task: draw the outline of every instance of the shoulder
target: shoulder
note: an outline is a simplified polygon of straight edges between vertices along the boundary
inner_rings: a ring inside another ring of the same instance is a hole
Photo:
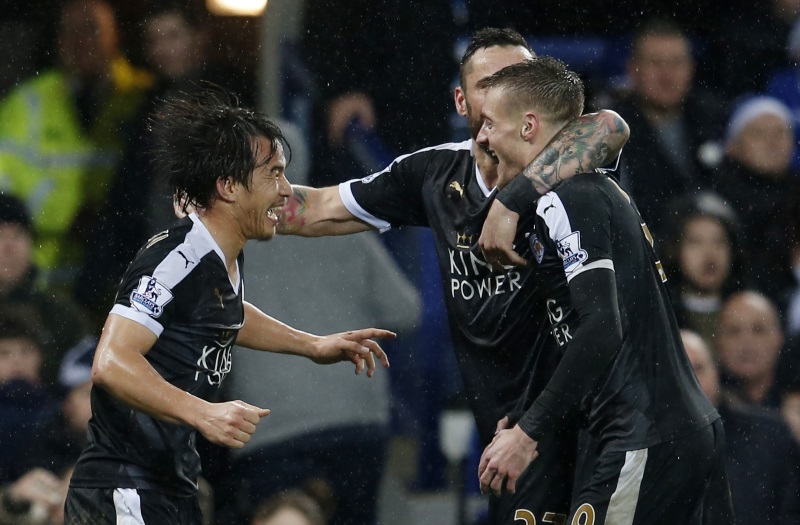
[[[135,273],[150,271],[158,273],[160,281],[176,284],[196,269],[207,254],[213,252],[214,248],[198,227],[189,219],[184,219],[179,225],[168,230],[163,231],[151,237],[136,256],[131,266]]]

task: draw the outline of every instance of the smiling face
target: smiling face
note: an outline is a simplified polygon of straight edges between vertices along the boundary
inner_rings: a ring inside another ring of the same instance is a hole
[[[246,239],[269,240],[275,235],[275,229],[278,222],[277,211],[284,206],[287,200],[292,195],[292,188],[285,176],[286,162],[282,145],[279,144],[276,153],[267,161],[271,153],[270,141],[263,137],[259,137],[256,142],[256,157],[258,161],[252,175],[248,188],[240,184],[236,185],[236,201],[243,215],[239,217]]]
[[[526,141],[523,132],[526,126],[526,112],[505,101],[503,88],[491,88],[486,92],[481,115],[483,122],[477,137],[476,142],[498,160],[498,186],[502,187],[522,171],[535,156],[530,143]]]
[[[532,55],[528,50],[520,46],[494,46],[492,47],[479,49],[469,60],[464,77],[464,85],[456,89],[456,108],[459,114],[467,119],[467,126],[471,137],[475,140],[482,125],[482,120],[481,116],[486,90],[477,88],[477,83],[507,66],[531,59]]]

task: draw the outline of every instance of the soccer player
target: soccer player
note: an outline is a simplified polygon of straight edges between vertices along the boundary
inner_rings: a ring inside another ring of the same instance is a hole
[[[555,295],[545,297],[531,270],[510,267],[495,273],[477,248],[478,235],[492,200],[497,179],[496,161],[471,139],[460,143],[441,144],[399,157],[387,169],[360,180],[352,180],[335,187],[320,189],[295,187],[295,192],[285,208],[278,232],[311,236],[339,234],[409,225],[431,227],[434,236],[456,358],[483,445],[489,444],[498,426],[505,427],[527,408],[548,381],[560,356],[559,348],[571,336],[566,314],[549,306],[565,299]],[[511,523],[521,518],[556,522],[567,517],[576,432],[566,430],[552,434],[542,446],[543,459],[528,470],[518,493],[490,499],[490,519],[492,523]],[[484,29],[473,35],[461,63],[461,86],[455,89],[455,105],[475,137],[480,129],[484,91],[477,86],[479,81],[508,65],[531,59],[532,53],[524,39],[512,30]],[[566,177],[584,165],[603,166],[615,157],[627,137],[627,128],[615,113],[607,112],[575,120],[553,141],[553,149],[570,143],[569,151],[560,157],[560,172],[554,163],[533,163],[531,168],[544,186],[557,176]],[[550,259],[553,270],[561,272],[560,259],[554,253]],[[565,284],[553,294],[569,294]]]
[[[570,420],[583,419],[591,439],[583,440],[579,456],[586,461],[578,470],[570,523],[586,525],[600,524],[701,523],[703,505],[730,512],[730,506],[704,500],[710,479],[724,477],[724,436],[719,416],[700,388],[685,353],[663,281],[667,280],[653,249],[653,239],[631,199],[608,174],[597,172],[572,178],[538,200],[528,241],[535,269],[555,253],[562,259],[562,277],[570,284],[566,302],[557,297],[551,308],[576,313],[579,319],[552,378],[514,428],[500,430],[484,453],[479,466],[481,488],[498,493],[513,489],[517,478],[541,450],[537,446]],[[503,69],[479,85],[487,90],[482,113],[484,122],[476,141],[499,159],[498,184],[505,187],[567,122],[582,112],[584,95],[580,78],[557,59],[542,57]],[[527,179],[528,193],[513,193],[509,208],[530,207],[535,189]],[[542,286],[559,290],[561,281],[543,278]],[[527,219],[523,211],[521,228]]]
[[[274,236],[278,210],[293,192],[285,176],[286,161],[281,130],[264,116],[244,108],[219,89],[208,89],[186,98],[170,101],[158,117],[156,137],[163,146],[157,157],[164,165],[175,195],[196,210],[174,227],[151,238],[135,257],[121,281],[116,300],[104,326],[93,363],[92,418],[89,427],[89,443],[76,465],[66,503],[66,524],[198,524],[202,523],[196,495],[200,461],[194,445],[197,431],[214,444],[235,448],[243,448],[268,410],[239,401],[220,403],[211,401],[231,368],[231,347],[236,344],[259,350],[303,355],[320,364],[352,360],[358,373],[366,367],[369,376],[375,368],[375,356],[387,367],[385,352],[370,338],[393,336],[390,331],[366,329],[322,337],[296,330],[266,315],[244,300],[243,247],[248,239],[268,240]]]

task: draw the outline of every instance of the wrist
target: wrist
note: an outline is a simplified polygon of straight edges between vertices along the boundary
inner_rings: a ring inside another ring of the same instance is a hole
[[[540,195],[533,182],[521,174],[515,178],[504,188],[498,192],[497,199],[510,211],[522,215],[526,214],[534,210],[537,204]]]

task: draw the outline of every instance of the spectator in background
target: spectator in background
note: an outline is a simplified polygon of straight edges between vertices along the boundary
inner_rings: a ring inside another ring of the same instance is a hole
[[[0,484],[5,484],[15,480],[24,473],[24,466],[30,453],[30,443],[35,433],[36,421],[40,414],[52,405],[52,400],[42,381],[41,374],[42,355],[38,338],[39,326],[34,320],[35,316],[21,306],[16,308],[0,310]]]
[[[786,66],[772,72],[765,90],[766,95],[774,97],[784,103],[791,110],[795,140],[795,145],[800,138],[800,19],[794,25],[788,39],[787,46],[787,52],[791,60]],[[800,170],[800,149],[795,148],[792,164],[794,170]]]
[[[726,467],[737,524],[787,525],[800,523],[800,452],[785,423],[779,416],[756,406],[744,406],[733,399],[720,388],[719,372],[708,348],[696,333],[684,330],[681,334],[688,356],[702,389],[717,408],[723,420],[726,437]],[[713,487],[718,490],[726,489]]]
[[[205,33],[200,19],[185,3],[176,0],[153,3],[141,21],[142,39],[147,62],[154,75],[154,83],[134,119],[124,129],[124,153],[109,193],[107,205],[90,242],[89,253],[80,272],[81,287],[75,290],[78,301],[92,311],[104,315],[120,276],[138,248],[152,235],[169,227],[176,221],[170,192],[160,167],[152,164],[150,153],[157,147],[149,130],[150,120],[166,101],[182,93],[192,93],[200,89],[200,82],[205,80],[224,85],[236,79],[230,72],[211,67],[205,59]]]
[[[312,144],[314,158],[313,185],[320,186],[342,182],[343,174],[353,174],[353,162],[343,150],[346,129],[354,121],[367,128],[373,128],[393,152],[411,151],[449,140],[448,122],[450,115],[450,85],[456,73],[456,62],[447,58],[454,56],[455,26],[451,4],[448,0],[387,0],[379,2],[365,2],[357,0],[316,0],[305,4],[303,53],[315,75],[320,99],[314,112],[319,118],[313,129],[320,130],[318,142]]]
[[[67,486],[65,480],[44,469],[32,469],[13,482],[0,487],[0,525],[63,525],[63,509]]]
[[[368,381],[354,381],[347,367],[328,368],[322,371],[299,360],[277,355],[267,358],[236,347],[226,395],[230,399],[244,399],[251,403],[269,405],[271,412],[269,424],[255,433],[243,449],[232,452],[233,472],[241,513],[249,515],[253,503],[300,484],[308,477],[317,476],[329,482],[338,506],[331,518],[331,525],[368,525],[375,522],[377,498],[390,435],[390,387],[388,374],[376,374]],[[384,325],[402,334],[395,351],[409,353],[414,349],[398,348],[420,317],[420,296],[374,233],[311,239],[299,237],[280,238],[280,252],[264,243],[247,245],[245,252],[249,267],[261,269],[260,275],[251,271],[247,290],[253,304],[283,321],[307,331],[343,330],[350,326]],[[292,180],[301,185],[306,184],[308,175],[298,170],[291,173]],[[280,280],[262,272],[277,265],[282,268]],[[340,297],[348,297],[348,308],[341,308]],[[312,302],[305,300],[310,294],[317,298]]]
[[[729,295],[742,289],[745,284],[743,253],[741,249],[738,221],[734,210],[717,195],[709,191],[678,198],[667,209],[664,242],[664,264],[669,279],[667,283],[671,290],[671,298],[679,325],[699,333],[707,345],[712,346],[722,304]]]
[[[700,74],[700,81],[725,101],[732,101],[746,93],[761,92],[766,88],[771,74],[778,69],[787,67],[792,64],[786,45],[790,33],[800,11],[800,2],[796,0],[766,0],[762,2],[738,1],[736,6],[726,3],[725,8],[715,2],[712,6],[715,11],[703,19],[703,25],[714,27],[709,34],[710,41],[705,56],[704,67]]]
[[[745,403],[779,409],[781,402],[781,396],[776,379],[778,362],[784,342],[784,338],[776,308],[764,295],[754,291],[743,291],[730,296],[724,304],[720,314],[715,344],[715,353],[720,364],[724,384]]]
[[[22,306],[29,306],[29,312],[40,320],[38,337],[41,342],[42,363],[41,368],[41,377],[46,384],[55,385],[58,371],[58,364],[64,352],[78,341],[86,332],[86,322],[80,309],[65,297],[61,297],[46,288],[40,277],[38,269],[33,262],[34,236],[30,217],[21,200],[8,195],[0,194],[0,307],[12,309]]]
[[[669,20],[652,20],[641,26],[632,41],[632,53],[626,67],[630,81],[630,92],[624,93],[610,106],[628,122],[632,131],[630,140],[622,154],[620,169],[621,180],[630,191],[643,217],[654,233],[659,234],[663,225],[664,204],[672,198],[709,185],[709,171],[701,157],[706,145],[721,135],[724,110],[714,98],[694,85],[694,64],[691,41],[679,26]]]
[[[298,489],[292,489],[279,493],[259,504],[248,525],[324,525],[328,524],[323,508],[315,497],[307,491]]]
[[[749,274],[757,288],[776,302],[781,300],[781,294],[794,283],[785,255],[789,248],[787,235],[786,218],[783,214],[797,196],[796,173],[792,171],[791,162],[795,147],[793,137],[791,113],[786,106],[774,98],[759,96],[748,99],[738,106],[730,118],[725,136],[725,159],[717,171],[714,182],[717,191],[726,198],[736,211],[743,228],[744,247],[750,259]]]
[[[94,226],[99,208],[103,202],[122,150],[122,125],[136,114],[150,80],[146,74],[132,67],[119,53],[114,16],[110,7],[103,0],[73,0],[64,4],[59,25],[59,67],[39,74],[13,90],[0,106],[0,185],[25,200],[31,212],[38,235],[34,261],[49,272],[48,278],[61,286],[71,287],[81,260],[86,238]]]

